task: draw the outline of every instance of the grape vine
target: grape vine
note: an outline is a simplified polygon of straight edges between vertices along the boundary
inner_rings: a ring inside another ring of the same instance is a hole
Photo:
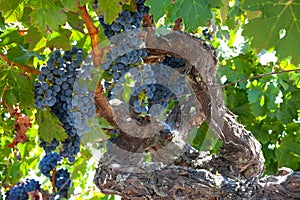
[[[92,157],[85,139],[90,140],[102,152],[111,149],[109,145],[103,146],[106,140],[115,141],[128,133],[119,124],[117,104],[126,105],[126,118],[130,127],[132,122],[148,131],[148,123],[159,123],[159,134],[166,134],[162,142],[172,142],[173,133],[182,133],[178,127],[185,127],[186,123],[197,125],[202,119],[190,116],[200,109],[191,106],[196,102],[188,101],[202,92],[190,87],[186,82],[192,83],[190,74],[194,68],[184,57],[171,51],[149,48],[148,38],[170,36],[174,33],[183,33],[203,42],[203,49],[216,47],[218,55],[217,75],[221,77],[221,84],[212,85],[211,90],[223,89],[228,101],[225,106],[238,116],[240,121],[249,129],[262,145],[266,161],[266,174],[274,174],[279,166],[286,166],[299,170],[298,149],[287,149],[290,145],[297,146],[299,127],[299,81],[298,68],[292,63],[297,60],[293,51],[283,51],[284,47],[293,43],[294,29],[285,29],[274,25],[274,33],[269,36],[279,35],[278,43],[274,44],[274,49],[266,49],[258,54],[252,47],[265,42],[270,47],[270,41],[258,41],[260,37],[252,39],[245,37],[256,32],[255,23],[263,23],[264,18],[248,18],[245,11],[258,11],[264,13],[265,4],[254,6],[245,2],[237,5],[223,5],[219,2],[200,1],[187,4],[183,1],[160,1],[132,0],[112,1],[104,6],[103,1],[93,0],[46,2],[42,6],[29,1],[21,4],[11,4],[4,0],[0,4],[0,113],[2,118],[0,121],[1,147],[4,153],[0,160],[1,199],[22,199],[63,199],[87,197],[87,194],[71,194],[78,185],[78,177],[83,177],[83,170],[95,170],[85,159]],[[204,138],[200,133],[210,129],[198,127],[197,131],[189,133],[187,144],[197,148]],[[147,161],[156,159],[152,150],[160,149],[156,146],[148,148],[146,142],[144,151],[149,154]],[[262,64],[261,58],[271,50],[276,60]],[[291,11],[297,6],[293,0],[274,7],[289,7]],[[281,15],[278,19],[285,21],[290,20],[288,15]],[[89,189],[89,185],[83,180],[79,187]],[[100,199],[104,196],[102,192],[96,192]],[[190,18],[200,12],[200,17]],[[180,109],[180,115],[172,115]],[[294,58],[284,58],[290,54]],[[97,113],[100,117],[93,119]],[[167,37],[166,42],[172,43]],[[295,15],[292,21],[297,21]]]

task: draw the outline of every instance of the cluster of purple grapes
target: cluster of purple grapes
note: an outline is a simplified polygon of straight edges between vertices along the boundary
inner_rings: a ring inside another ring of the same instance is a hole
[[[123,86],[125,82],[125,74],[129,73],[134,81],[134,85],[129,102],[130,105],[137,114],[148,114],[160,113],[154,110],[153,105],[158,104],[162,106],[158,110],[165,109],[171,99],[176,99],[175,93],[165,86],[157,83],[155,76],[159,73],[162,73],[159,70],[155,73],[150,65],[138,66],[143,63],[143,58],[147,56],[147,52],[146,49],[141,49],[141,43],[138,36],[138,28],[140,27],[143,16],[149,13],[149,7],[144,5],[145,0],[135,0],[137,11],[122,11],[112,24],[105,23],[104,16],[99,16],[100,23],[104,29],[104,33],[111,43],[111,50],[106,56],[107,62],[103,64],[102,68],[109,73],[111,78],[105,80],[104,85],[110,99],[114,98],[118,98],[122,96]],[[184,60],[173,56],[167,56],[161,64],[166,65],[173,68],[181,68],[185,66]],[[181,93],[184,85],[180,83],[176,84],[179,89],[175,91]],[[150,110],[153,106],[152,112],[150,113]],[[162,77],[164,78],[169,75]]]
[[[98,8],[98,0],[93,0],[93,8],[96,9]]]
[[[41,173],[46,176],[50,178],[50,180],[52,180],[52,176],[54,175],[55,185],[57,189],[59,197],[67,197],[68,189],[70,186],[70,174],[68,171],[68,170],[62,168],[56,171],[56,173],[54,174],[50,174],[55,170],[56,170],[57,166],[61,160],[62,159],[60,155],[55,152],[47,154],[46,154],[44,158],[41,160],[39,165]]]
[[[151,65],[145,65],[142,67],[135,67],[130,69],[129,71],[130,75],[133,79],[135,82],[135,88],[134,86],[133,91],[131,94],[131,99],[129,103],[132,107],[133,106],[136,113],[147,113],[148,111],[148,107],[146,101],[148,100],[143,97],[152,98],[154,95],[154,91],[156,90],[155,86],[156,80],[154,76],[155,75],[153,70],[152,69]]]
[[[185,61],[183,59],[176,57],[172,55],[173,56],[165,56],[164,60],[161,63],[161,64],[166,65],[172,68],[177,69],[183,68],[187,65],[185,65]]]
[[[68,188],[70,187],[71,183],[70,178],[70,174],[67,169],[64,169],[62,168],[58,170],[55,175],[55,185],[57,189],[58,193],[58,195],[61,197],[65,197],[65,199],[68,195]]]
[[[88,118],[94,117],[96,110],[94,102],[94,93],[89,90],[83,81],[90,79],[93,66],[91,55],[88,55],[86,59],[83,62],[83,53],[81,49],[74,46],[71,51],[66,51],[63,53],[56,49],[47,62],[47,65],[41,68],[42,73],[38,75],[38,80],[34,83],[35,89],[35,106],[43,110],[47,107],[51,108],[51,112],[55,114],[62,123],[65,130],[68,135],[68,138],[62,142],[62,147],[59,154],[55,152],[53,152],[60,143],[55,139],[49,143],[41,139],[40,147],[43,147],[46,153],[45,157],[40,162],[40,169],[41,173],[50,178],[53,176],[51,173],[57,166],[62,159],[62,157],[67,157],[70,163],[75,161],[75,156],[80,150],[80,139],[83,134],[89,131],[89,127],[87,125]],[[67,197],[68,189],[70,185],[70,173],[64,169],[58,169],[55,174],[55,183],[60,197]]]
[[[40,161],[39,166],[41,173],[49,178],[53,176],[49,173],[54,170],[58,164],[58,163],[61,159],[61,156],[55,152],[51,153],[46,154],[44,158]]]
[[[12,187],[9,191],[6,192],[6,200],[28,200],[29,197],[28,192],[39,191],[40,191],[40,184],[39,182],[34,180],[35,179],[27,179],[26,181],[21,183],[19,182],[16,186]]]
[[[106,81],[104,85],[107,91],[109,98],[115,98],[118,96],[119,92],[123,90],[123,85],[125,81],[124,75],[128,72],[131,67],[137,66],[142,63],[142,58],[148,55],[147,54],[146,50],[140,48],[141,43],[138,37],[138,29],[141,25],[142,17],[145,13],[146,15],[149,11],[149,7],[144,6],[144,0],[140,1],[136,0],[137,11],[132,11],[124,10],[120,12],[118,16],[111,24],[107,24],[104,20],[104,16],[103,15],[99,17],[100,23],[104,29],[104,33],[111,43],[111,48],[110,52],[106,56],[107,62],[103,64],[102,68],[109,74],[111,75],[111,79]]]
[[[47,65],[41,68],[42,73],[38,75],[38,81],[35,82],[35,107],[43,109],[50,106],[51,112],[55,114],[62,123],[65,130],[68,135],[68,138],[62,142],[63,145],[59,155],[67,157],[70,162],[75,162],[75,156],[80,150],[80,139],[83,134],[90,131],[87,122],[88,118],[94,117],[96,110],[94,102],[94,93],[88,90],[87,86],[83,83],[82,85],[80,81],[90,79],[91,72],[93,68],[92,59],[90,54],[84,62],[82,49],[81,49],[74,46],[71,51],[65,51],[63,55],[61,51],[55,50],[47,62]],[[46,153],[48,153],[55,150],[60,143],[55,139],[49,143],[42,139],[40,144],[44,149]]]
[[[47,65],[41,68],[42,73],[38,75],[38,81],[35,82],[35,106],[42,109],[46,107],[50,107],[52,113],[54,113],[62,123],[65,130],[69,137],[63,142],[63,149],[60,154],[64,157],[68,157],[69,161],[72,162],[75,160],[75,154],[79,153],[80,138],[77,134],[77,131],[74,127],[74,120],[72,110],[73,87],[75,82],[77,70],[82,62],[83,54],[82,50],[74,46],[71,51],[65,51],[63,56],[60,50],[55,50],[47,62]],[[50,144],[42,140],[40,144],[47,153],[54,150],[60,144],[54,139]]]
[[[213,39],[213,35],[211,33],[208,29],[209,28],[206,28],[202,30],[202,34],[206,40],[212,41],[211,40]]]

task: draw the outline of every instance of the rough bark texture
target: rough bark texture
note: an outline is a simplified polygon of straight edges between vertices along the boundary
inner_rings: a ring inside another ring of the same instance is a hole
[[[108,146],[107,151],[100,161],[94,181],[101,191],[108,194],[119,194],[125,199],[265,199],[300,199],[300,172],[289,172],[276,176],[272,176],[259,179],[264,169],[264,159],[259,142],[254,137],[245,127],[237,122],[236,116],[225,107],[222,97],[222,93],[215,74],[217,61],[214,50],[203,41],[181,32],[175,31],[165,35],[156,36],[151,31],[139,33],[145,43],[149,56],[176,55],[184,59],[188,67],[179,71],[185,75],[193,93],[189,100],[197,110],[195,115],[188,117],[188,113],[184,109],[190,105],[180,104],[175,107],[169,115],[167,121],[178,121],[187,119],[178,126],[173,126],[174,132],[165,132],[154,118],[147,119],[147,126],[129,115],[129,109],[122,105],[111,105],[112,113],[104,113],[108,121],[112,121],[123,130]],[[199,152],[184,142],[184,138],[192,128],[200,125],[205,119],[210,128],[222,142],[222,146],[219,155],[215,157],[210,156],[205,152]],[[144,156],[146,151],[151,152],[153,163],[144,163]]]

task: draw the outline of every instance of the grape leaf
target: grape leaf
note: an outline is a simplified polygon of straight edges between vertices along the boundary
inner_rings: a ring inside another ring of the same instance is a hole
[[[77,1],[64,0],[60,0],[63,6],[66,10],[76,11],[78,10]]]
[[[207,2],[204,0],[197,0],[199,1],[191,0],[178,0],[170,6],[167,8],[169,16],[170,14],[171,21],[175,21],[178,17],[182,17],[184,21],[186,31],[192,31],[196,30],[199,26],[206,26],[206,22],[207,20],[212,18],[212,14],[210,10],[207,6]]]
[[[207,1],[207,6],[213,8],[220,8],[224,6],[223,1],[224,0],[211,0]],[[227,3],[226,1],[225,3]]]
[[[52,31],[58,30],[59,26],[60,25],[64,24],[67,20],[67,18],[63,11],[63,8],[57,6],[51,1],[33,0],[31,4],[33,5],[33,11],[30,15],[30,19],[33,25],[36,25],[38,29],[45,32],[48,28]]]
[[[279,92],[279,88],[273,85],[275,84],[271,83],[268,86],[268,88],[265,94],[266,94],[267,100],[267,106],[268,110],[273,110],[277,109],[277,105],[279,104],[275,103],[277,95],[278,97]]]
[[[3,98],[8,106],[11,107],[14,105],[19,104],[20,108],[26,108],[31,105],[32,105],[34,100],[33,97],[34,96],[33,91],[33,87],[32,80],[30,80],[27,76],[23,74],[19,71],[11,69],[4,69],[6,70],[2,70],[0,79],[1,93],[3,94]],[[7,90],[5,92],[3,91],[4,87],[7,87]]]
[[[80,0],[80,5],[82,6],[86,4],[92,2],[89,0]],[[76,1],[75,0],[75,2],[76,2]]]
[[[248,91],[248,99],[250,103],[254,103],[259,99],[260,99],[263,93],[262,88],[258,87],[254,87],[249,90]]]
[[[27,2],[28,3],[29,0],[13,0],[15,1],[7,0],[1,0],[0,3],[0,7],[2,11],[2,15],[6,20],[6,22],[11,22],[20,21],[21,17],[22,19],[24,6]]]
[[[45,58],[39,54],[32,52],[28,51],[28,50],[23,48],[21,45],[16,45],[18,46],[9,49],[7,55],[7,56],[9,59],[10,60],[18,63],[22,65],[26,64],[29,60],[30,58],[35,57],[41,60],[42,60]]]
[[[5,29],[5,20],[2,16],[2,12],[0,10],[0,29]]]
[[[101,10],[102,10],[105,17],[105,21],[110,24],[114,21],[114,19],[118,17],[118,13],[121,11],[122,7],[119,0],[99,0],[98,4],[101,5]]]
[[[92,143],[92,144],[99,141],[100,140],[106,141],[108,138],[106,135],[104,130],[102,129],[105,128],[112,128],[107,124],[102,124],[103,122],[105,123],[105,121],[96,119],[97,118],[93,118],[88,120],[88,126],[90,127],[90,131],[89,132],[84,134],[81,140],[83,144]]]
[[[167,7],[172,3],[172,0],[159,0],[161,1],[153,0],[147,0],[145,3],[145,4],[150,6],[151,7],[150,12],[150,13],[154,15],[154,19],[156,23],[166,12]]]
[[[39,42],[43,37],[42,33],[35,27],[30,27],[27,32],[27,33],[24,38],[24,43],[28,43],[29,45],[29,50],[33,50]]]
[[[66,15],[68,19],[68,22],[72,28],[82,33],[84,33],[84,27],[83,23],[84,24],[83,20],[79,18],[78,13],[74,12],[67,12]]]
[[[296,118],[298,117],[297,110],[300,110],[300,103],[299,105],[300,100],[300,96],[299,89],[297,88],[292,88],[292,86],[290,86],[294,91],[284,94],[283,102],[280,106],[280,109],[277,110],[275,114],[276,114],[277,118],[282,121],[282,122],[287,124],[293,122],[294,119],[298,119]]]
[[[262,15],[256,18],[250,19],[249,22],[245,27],[243,34],[249,36],[253,37],[252,44],[255,47],[261,49],[268,49],[272,47],[276,48],[279,58],[284,58],[291,55],[294,63],[300,63],[300,59],[299,55],[300,49],[300,42],[299,38],[300,30],[300,5],[299,7],[300,0],[293,0],[295,1],[286,0],[277,2],[261,0],[254,0],[252,1],[243,1],[242,6],[243,9],[251,11],[261,11]],[[286,32],[285,36],[280,40],[280,31],[285,30]]]
[[[282,138],[282,141],[279,148],[277,150],[276,148],[276,153],[278,156],[279,162],[279,166],[282,167],[289,167],[293,169],[296,169],[300,167],[299,165],[300,161],[300,134],[295,134],[291,133]]]
[[[1,40],[0,46],[8,45],[14,43],[18,44],[23,42],[23,38],[18,34],[18,30],[14,28],[7,28],[9,29],[5,29],[3,33],[0,36],[0,42]]]
[[[64,29],[60,28],[59,31],[60,32],[54,32],[50,34],[47,38],[47,42],[46,46],[50,48],[56,47],[54,48],[70,49],[71,47],[70,42],[70,38],[72,33],[71,30]]]
[[[47,142],[51,142],[54,138],[58,141],[62,141],[66,139],[68,137],[61,123],[58,118],[54,115],[48,110],[44,111],[42,111],[39,109],[38,108],[36,115],[37,122],[39,126],[39,133],[42,139],[46,141]]]

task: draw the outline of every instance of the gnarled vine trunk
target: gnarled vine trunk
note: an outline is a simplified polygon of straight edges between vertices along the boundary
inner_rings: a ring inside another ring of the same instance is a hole
[[[140,33],[150,56],[176,55],[184,59],[189,67],[178,71],[185,76],[193,94],[186,100],[198,111],[191,116],[183,109],[189,105],[178,104],[170,113],[167,120],[175,122],[185,119],[180,126],[171,127],[178,132],[172,134],[164,132],[154,118],[150,118],[150,123],[146,125],[139,124],[131,115],[128,107],[120,105],[111,105],[111,107],[101,107],[100,111],[109,122],[119,128],[120,134],[107,146],[107,151],[101,159],[94,180],[95,184],[100,188],[103,193],[120,195],[125,199],[267,199],[300,199],[300,172],[286,172],[276,176],[272,176],[259,179],[264,169],[264,159],[259,142],[254,137],[245,127],[237,122],[236,116],[225,107],[221,92],[216,76],[216,68],[217,60],[214,50],[205,42],[185,33],[175,31],[159,36],[153,35],[154,30]],[[205,152],[197,151],[186,143],[181,136],[186,136],[191,129],[200,125],[203,121],[207,122],[210,128],[222,142],[222,146],[218,156],[210,156]],[[151,151],[152,163],[144,163],[144,151]],[[100,89],[96,93],[96,104],[100,105],[103,100]]]

